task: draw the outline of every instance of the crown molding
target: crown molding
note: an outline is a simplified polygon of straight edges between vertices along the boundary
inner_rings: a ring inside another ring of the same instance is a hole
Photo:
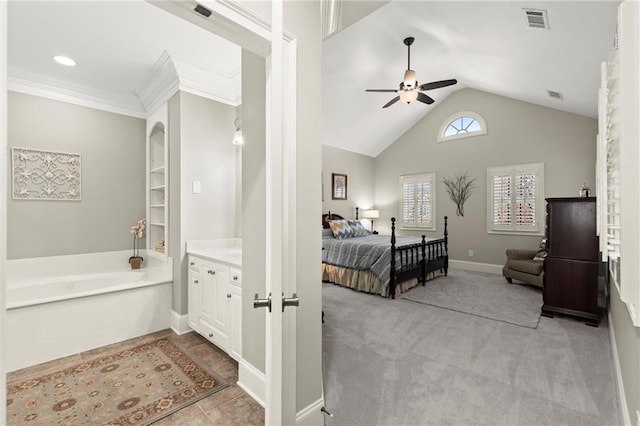
[[[186,59],[175,56],[171,56],[179,77],[180,89],[192,93],[233,106],[239,106],[241,98],[239,88],[234,80],[234,76],[238,75],[237,80],[241,83],[241,68],[231,73],[226,73]]]
[[[134,94],[120,94],[92,89],[83,86],[70,84],[45,78],[39,75],[9,68],[8,73],[8,90],[46,98],[110,112],[145,119],[147,115],[140,102]]]
[[[145,119],[180,90],[233,106],[241,105],[241,68],[239,67],[230,74],[171,54],[165,51],[156,62],[144,81],[131,92],[119,94],[61,82],[30,73],[10,68],[8,78],[8,89],[14,91],[111,112]]]
[[[134,90],[144,106],[145,110],[149,112],[154,111],[161,105],[169,100],[179,89],[199,96],[234,106],[241,104],[240,88],[241,84],[241,72],[240,68],[229,74],[193,61],[179,57],[165,50],[144,82]]]
[[[141,84],[133,90],[140,100],[146,112],[149,114],[157,110],[161,105],[169,100],[179,89],[179,80],[178,75],[172,60],[167,51],[164,51],[156,62],[151,71]]]

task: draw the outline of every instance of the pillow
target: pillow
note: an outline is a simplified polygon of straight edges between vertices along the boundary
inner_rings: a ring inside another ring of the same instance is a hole
[[[328,238],[334,238],[332,230],[330,228],[324,229],[323,227],[322,232],[322,237],[323,239]]]
[[[539,260],[541,261],[545,259],[547,255],[547,253],[546,249],[541,249],[540,251],[539,249],[533,259],[534,260]]]
[[[338,239],[344,239],[353,237],[354,235],[353,231],[349,224],[347,220],[333,220],[329,222],[330,228],[332,232],[334,237]]]
[[[369,231],[367,231],[360,221],[356,220],[348,220],[349,225],[352,229],[353,231],[354,237],[358,237],[365,236],[369,235]]]

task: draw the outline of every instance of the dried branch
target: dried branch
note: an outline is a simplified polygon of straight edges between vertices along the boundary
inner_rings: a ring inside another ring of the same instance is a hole
[[[468,176],[466,172],[462,175],[456,175],[452,178],[444,178],[443,182],[451,199],[457,206],[456,214],[459,216],[464,216],[464,204],[475,188],[474,183],[476,179]]]

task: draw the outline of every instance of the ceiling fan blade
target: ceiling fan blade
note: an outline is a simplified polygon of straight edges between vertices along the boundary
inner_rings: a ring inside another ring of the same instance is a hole
[[[418,94],[417,100],[424,103],[429,104],[430,104],[434,103],[434,99],[433,99],[425,94],[423,93],[418,92],[417,96]]]
[[[400,98],[400,96],[397,96],[391,100],[386,104],[382,107],[385,108],[386,108],[392,105],[397,102]]]
[[[457,80],[455,79],[448,79],[450,80],[445,80],[432,82],[423,84],[419,86],[418,90],[424,91],[425,90],[430,90],[445,87],[452,85],[457,84]]]
[[[364,91],[369,92],[397,92],[397,89],[367,89]]]

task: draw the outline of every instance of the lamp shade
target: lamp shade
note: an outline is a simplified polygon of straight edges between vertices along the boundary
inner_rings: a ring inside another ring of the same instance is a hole
[[[418,96],[418,92],[414,90],[410,90],[408,91],[403,91],[400,95],[400,99],[401,101],[406,103],[410,103],[416,100]]]
[[[363,218],[368,219],[378,219],[379,217],[379,211],[377,210],[367,210],[363,211]]]

